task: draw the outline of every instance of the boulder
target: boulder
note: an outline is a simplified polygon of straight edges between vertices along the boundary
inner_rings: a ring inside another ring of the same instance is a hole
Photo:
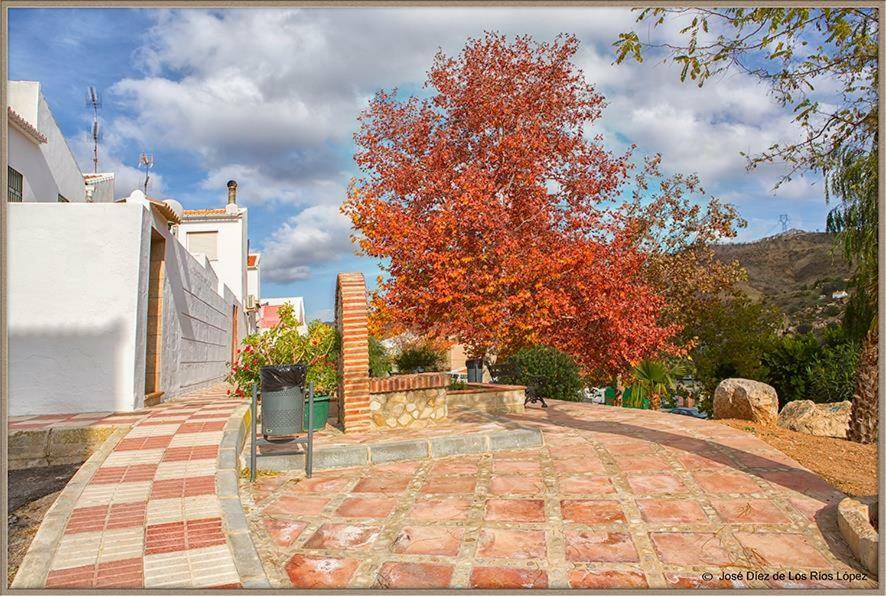
[[[818,436],[824,436],[840,438],[846,438],[851,412],[851,402],[847,400],[842,402],[817,404],[809,400],[796,400],[785,405],[778,417],[779,426],[798,432]]]
[[[722,381],[715,390],[713,404],[713,417],[719,419],[731,418],[748,420],[765,424],[775,424],[778,416],[778,403],[777,394],[774,388],[764,383],[747,379],[737,378],[730,378]]]

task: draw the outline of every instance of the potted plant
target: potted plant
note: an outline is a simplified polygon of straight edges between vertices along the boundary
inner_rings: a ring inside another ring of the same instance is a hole
[[[306,331],[295,317],[292,305],[284,304],[279,310],[280,322],[266,332],[252,334],[246,337],[241,348],[237,350],[237,357],[226,380],[234,386],[233,394],[244,398],[253,384],[259,382],[261,366],[302,363],[308,366],[306,382],[314,385],[315,398],[313,428],[318,429],[326,425],[330,399],[337,385],[336,359],[338,351],[338,337],[334,327],[317,320],[310,322]],[[309,425],[305,408],[305,426]]]

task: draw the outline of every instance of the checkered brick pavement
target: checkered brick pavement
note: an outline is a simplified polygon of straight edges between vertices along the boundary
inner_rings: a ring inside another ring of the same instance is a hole
[[[240,581],[223,528],[220,501],[216,494],[215,478],[219,445],[226,422],[240,403],[224,396],[225,387],[218,386],[134,415],[135,424],[104,461],[80,495],[69,517],[61,540],[51,562],[45,588],[194,588],[239,587]],[[55,424],[66,421],[72,417],[32,417],[12,423],[20,425]],[[87,418],[93,423],[107,420],[109,416]]]

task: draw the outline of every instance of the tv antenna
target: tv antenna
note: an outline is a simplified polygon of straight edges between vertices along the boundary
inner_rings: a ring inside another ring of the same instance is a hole
[[[783,233],[787,231],[789,222],[789,216],[786,214],[781,214],[780,216],[779,214],[779,219]]]
[[[86,104],[87,108],[91,107],[93,112],[92,136],[93,144],[93,173],[98,173],[98,146],[101,135],[100,126],[98,118],[98,111],[102,104],[100,94],[94,86],[89,86],[86,95]]]
[[[147,196],[147,191],[150,177],[149,172],[154,163],[153,155],[145,152],[140,154],[139,161],[139,168],[143,167],[145,168],[144,191]]]

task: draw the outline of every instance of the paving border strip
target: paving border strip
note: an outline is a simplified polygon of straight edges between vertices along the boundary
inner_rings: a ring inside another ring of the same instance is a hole
[[[317,446],[314,452],[313,466],[315,470],[339,468],[402,461],[428,459],[544,446],[543,434],[540,429],[516,427],[510,429],[418,439],[347,445]],[[304,467],[304,454],[274,456],[270,454],[257,459],[257,469],[267,471],[282,471],[297,470]]]
[[[216,493],[221,505],[221,516],[234,561],[243,588],[271,588],[270,584],[250,534],[249,528],[239,495],[239,454],[245,444],[251,424],[251,412],[248,402],[233,412],[226,423],[218,452],[216,478]]]
[[[43,589],[50,570],[51,562],[63,535],[66,524],[82,493],[102,464],[117,445],[131,430],[131,425],[117,428],[108,438],[82,465],[64,488],[44,517],[26,553],[11,585],[10,589]]]

